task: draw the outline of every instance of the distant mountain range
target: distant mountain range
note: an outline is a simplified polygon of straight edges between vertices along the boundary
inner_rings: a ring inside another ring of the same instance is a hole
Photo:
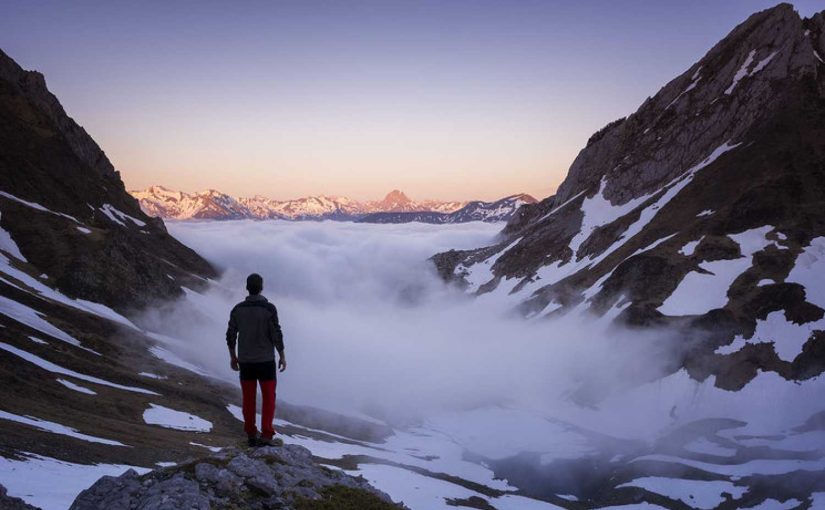
[[[419,202],[412,200],[399,190],[393,190],[381,200],[361,202],[346,197],[330,196],[314,196],[282,201],[260,196],[245,198],[237,198],[215,190],[191,193],[170,190],[161,186],[152,186],[145,190],[138,190],[129,192],[138,200],[143,211],[148,215],[167,219],[184,220],[204,219],[219,220],[252,219],[327,220],[353,221],[375,223],[403,223],[415,221],[429,223],[459,223],[473,221],[497,222],[509,220],[521,205],[537,203],[534,198],[525,194],[509,196],[493,202],[474,201],[470,202],[428,200]]]

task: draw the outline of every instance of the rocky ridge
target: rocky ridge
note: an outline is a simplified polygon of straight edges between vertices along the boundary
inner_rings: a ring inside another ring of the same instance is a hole
[[[116,477],[108,476],[100,479],[91,487],[80,493],[70,508],[74,510],[89,510],[103,508],[110,510],[130,510],[136,508],[149,508],[159,510],[226,508],[267,509],[359,508],[376,510],[406,508],[392,502],[389,496],[373,488],[362,478],[316,464],[309,450],[298,445],[287,445],[280,447],[268,447],[246,450],[227,448],[213,455],[184,463],[176,467],[157,470],[141,476],[132,469]]]
[[[669,326],[681,331],[680,360],[672,369],[684,367],[700,381],[712,375],[720,388],[739,389],[761,371],[774,371],[789,379],[806,379],[825,370],[824,301],[809,267],[820,262],[825,225],[822,201],[825,191],[825,18],[822,13],[803,20],[788,3],[752,15],[680,76],[674,79],[630,116],[611,123],[593,135],[579,154],[555,196],[521,208],[504,229],[497,244],[474,250],[445,252],[433,258],[440,275],[476,294],[494,292],[506,295],[515,311],[529,317],[587,313],[636,327]],[[801,339],[786,340],[767,330],[785,325],[802,325]],[[798,341],[799,349],[783,346]]]

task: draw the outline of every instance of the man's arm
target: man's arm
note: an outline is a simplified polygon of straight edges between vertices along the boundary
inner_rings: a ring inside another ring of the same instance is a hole
[[[238,361],[236,353],[236,346],[238,330],[234,311],[234,307],[231,313],[226,333],[226,340],[230,356],[230,367],[235,371],[239,371]]]
[[[279,361],[278,365],[281,372],[285,370],[287,365],[285,355],[283,337],[283,333],[279,321],[277,309],[274,305],[271,305],[271,313],[272,311],[271,319],[274,335],[272,341],[279,355]]]

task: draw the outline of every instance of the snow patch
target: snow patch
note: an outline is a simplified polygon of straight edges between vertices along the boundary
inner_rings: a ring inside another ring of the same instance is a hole
[[[212,452],[218,452],[222,450],[222,448],[220,447],[216,447],[203,444],[195,442],[190,442],[189,444],[194,446],[198,446],[204,448],[205,448]]]
[[[147,473],[149,469],[127,465],[97,464],[88,465],[71,463],[22,451],[25,460],[13,460],[0,456],[0,483],[6,487],[10,496],[20,498],[32,505],[47,510],[64,510],[70,507],[76,496],[103,476],[118,476],[129,469],[133,469],[140,474]]]
[[[578,233],[570,240],[569,247],[576,256],[581,245],[597,228],[611,223],[632,211],[648,199],[651,195],[643,195],[620,205],[613,205],[603,194],[607,184],[607,176],[602,178],[598,192],[592,197],[585,198],[580,208],[583,214],[582,223]]]
[[[738,276],[751,267],[751,256],[774,242],[767,240],[765,236],[773,227],[765,226],[729,236],[738,243],[743,256],[736,259],[704,262],[698,267],[705,272],[691,271],[686,275],[675,290],[657,310],[666,315],[695,315],[702,314],[710,310],[724,307],[728,301],[727,293],[732,283]]]
[[[790,499],[783,502],[773,499],[765,499],[763,502],[749,508],[746,510],[789,510],[798,508],[801,503],[801,501],[794,499]],[[815,505],[814,504],[810,509],[820,508]]]
[[[14,240],[12,238],[9,232],[0,227],[0,250],[4,251],[19,260],[23,262],[28,262],[26,258],[23,256]]]
[[[697,246],[699,245],[704,238],[704,235],[700,239],[688,242],[680,249],[679,253],[689,257],[693,255]]]
[[[683,479],[652,476],[639,478],[618,486],[616,488],[629,487],[639,487],[651,492],[681,501],[692,508],[705,509],[714,508],[725,500],[721,493],[730,493],[736,499],[740,498],[748,489],[748,487],[739,487],[728,481],[711,481]]]
[[[66,218],[78,224],[83,225],[83,223],[79,221],[75,218],[67,214],[62,213],[53,211],[37,203],[24,200],[17,197],[6,192],[0,191],[0,196],[4,197],[22,204],[37,210]]]
[[[150,407],[144,411],[143,416],[145,423],[178,430],[200,432],[209,432],[212,428],[212,423],[194,415],[155,404],[150,404]]]
[[[692,90],[697,86],[699,81],[702,79],[700,73],[701,68],[695,72],[691,79],[692,79],[691,83],[673,100],[664,108],[666,109],[670,108],[674,104],[683,96]]]
[[[759,72],[767,66],[770,62],[778,53],[778,51],[775,51],[767,57],[759,62],[753,69],[749,74],[749,76],[752,76]]]
[[[77,392],[92,395],[96,395],[96,392],[87,388],[76,384],[64,379],[57,379],[57,382],[68,388]]]
[[[765,320],[758,320],[755,331],[751,338],[746,339],[741,335],[736,336],[730,344],[719,347],[715,352],[724,355],[728,355],[739,351],[748,344],[773,343],[774,350],[780,359],[791,362],[802,352],[802,347],[809,339],[813,331],[825,327],[825,319],[804,324],[795,324],[786,320],[783,311],[775,311],[768,314]]]
[[[661,244],[667,241],[679,233],[675,233],[658,240],[645,247],[638,250],[631,255],[631,257],[651,250],[655,248]]]
[[[138,375],[145,377],[154,379],[159,380],[163,380],[167,379],[167,377],[158,375],[153,373],[145,372],[140,372]]]
[[[121,211],[110,204],[106,203],[98,209],[103,213],[112,221],[124,227],[127,225],[123,221],[129,220],[141,228],[147,224],[144,221],[140,220]]]
[[[120,323],[133,329],[140,330],[139,328],[126,318],[105,305],[81,299],[72,299],[44,284],[40,281],[32,277],[28,274],[13,267],[7,258],[0,254],[0,271],[11,277],[12,277],[34,290],[34,292],[17,287],[36,296],[54,301],[88,313]]]
[[[81,348],[99,356],[100,354],[90,349],[84,348],[80,341],[56,327],[44,319],[45,315],[16,301],[0,296],[0,313],[16,321],[73,346]]]
[[[127,391],[138,393],[153,395],[160,395],[154,392],[140,388],[122,385],[110,382],[106,380],[73,371],[62,367],[28,352],[17,348],[6,343],[0,342],[0,348],[25,360],[36,365],[46,371],[58,374],[70,376],[80,380]]]
[[[128,446],[119,442],[83,434],[72,428],[56,423],[29,416],[21,416],[0,410],[0,419],[11,421],[36,428],[44,431],[74,438],[89,442],[98,443],[113,446]]]
[[[748,75],[748,68],[752,62],[756,52],[756,49],[750,51],[745,61],[736,73],[731,84],[724,92],[726,95],[730,95],[741,79]]]

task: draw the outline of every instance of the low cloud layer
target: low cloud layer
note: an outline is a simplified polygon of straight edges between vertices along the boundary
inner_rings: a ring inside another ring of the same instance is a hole
[[[492,243],[500,227],[486,224],[447,225],[368,225],[334,223],[244,222],[173,223],[169,226],[174,235],[225,270],[221,280],[204,294],[190,293],[186,299],[166,305],[142,318],[144,325],[181,340],[173,349],[181,356],[198,363],[217,376],[233,381],[237,375],[229,370],[224,334],[230,308],[245,297],[245,276],[252,271],[264,275],[264,294],[279,307],[290,368],[279,378],[278,397],[293,403],[316,406],[349,414],[368,414],[396,425],[414,424],[436,414],[495,405],[525,410],[573,422],[607,433],[645,437],[677,422],[723,414],[726,409],[739,409],[734,416],[750,417],[750,405],[738,403],[737,396],[682,378],[645,385],[640,392],[631,388],[646,380],[657,381],[673,355],[669,336],[662,331],[630,332],[608,328],[606,321],[575,313],[554,321],[520,319],[506,313],[515,302],[498,295],[476,300],[441,282],[427,259],[434,253],[452,248],[472,248]],[[572,404],[575,396],[581,396],[583,387],[588,395],[612,395],[611,401],[597,402],[599,410]],[[808,409],[783,393],[776,398],[794,407],[800,420]]]
[[[289,401],[352,413],[368,413],[395,423],[414,422],[438,411],[464,409],[491,404],[552,409],[586,380],[608,386],[628,368],[657,371],[651,359],[642,359],[650,350],[652,336],[606,336],[601,322],[528,321],[508,316],[503,296],[476,300],[440,282],[427,258],[436,252],[452,248],[470,248],[492,243],[501,227],[483,224],[439,226],[425,225],[365,225],[342,223],[247,222],[176,223],[169,227],[177,237],[226,270],[220,281],[206,294],[191,293],[186,300],[164,307],[143,319],[146,325],[183,341],[177,352],[203,365],[218,376],[231,379],[224,340],[225,325],[231,307],[245,296],[244,281],[249,272],[261,272],[265,281],[264,294],[278,306],[288,351],[289,371],[279,379],[279,396]]]

